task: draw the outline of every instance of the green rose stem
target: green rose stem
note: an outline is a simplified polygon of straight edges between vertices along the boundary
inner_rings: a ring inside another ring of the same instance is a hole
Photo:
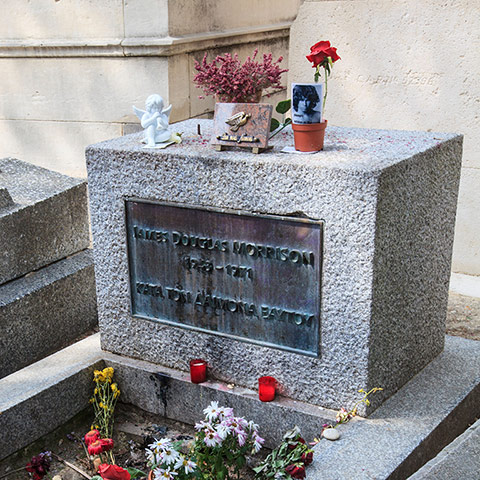
[[[323,119],[327,95],[328,93],[328,77],[331,72],[331,66],[333,66],[333,62],[330,56],[324,59],[322,63],[317,65],[314,77],[315,82],[318,83],[320,76],[320,67],[324,67],[325,77],[325,91],[323,99],[322,110],[322,117]]]

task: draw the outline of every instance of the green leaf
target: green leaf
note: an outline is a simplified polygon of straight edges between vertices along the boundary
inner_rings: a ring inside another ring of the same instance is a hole
[[[126,469],[129,473],[131,477],[131,479],[134,479],[140,477],[146,477],[148,474],[138,469],[131,467],[130,467]]]
[[[281,114],[285,114],[291,107],[291,99],[286,99],[288,100],[281,101],[277,104],[276,108],[276,112]]]
[[[280,125],[280,123],[277,119],[273,118],[271,119],[270,132],[272,132],[277,129]]]
[[[292,123],[292,122],[291,118],[286,118],[284,124],[284,125],[288,125]]]
[[[103,480],[101,476],[97,475],[95,475],[90,479],[93,480]]]

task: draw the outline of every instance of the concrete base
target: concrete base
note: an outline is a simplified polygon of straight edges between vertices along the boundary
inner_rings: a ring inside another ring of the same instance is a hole
[[[98,333],[19,371],[0,380],[0,431],[8,433],[0,435],[0,460],[6,457],[48,433],[69,420],[87,406],[92,393],[93,370],[103,368],[102,353]]]
[[[446,480],[469,479],[478,478],[480,469],[480,419],[478,421],[441,451],[439,455],[425,465],[412,476],[411,475],[410,480]]]
[[[279,397],[273,402],[261,404],[255,391],[214,382],[195,385],[190,382],[187,374],[101,351],[97,334],[22,370],[0,380],[0,431],[9,432],[8,443],[0,441],[0,458],[4,458],[66,421],[87,406],[92,387],[91,378],[93,368],[102,368],[106,365],[113,366],[122,392],[121,400],[152,412],[189,423],[197,421],[203,416],[201,411],[213,399],[230,406],[239,414],[256,420],[270,447],[277,442],[281,433],[295,424],[299,425],[307,440],[319,435],[322,423],[333,420],[335,412]],[[479,416],[480,394],[480,343],[456,337],[446,337],[445,351],[384,404],[368,419],[357,418],[339,428],[342,437],[336,442],[321,441],[315,448],[314,462],[308,469],[308,479],[404,479],[411,475],[466,429]],[[57,399],[62,398],[60,411]],[[41,418],[34,412],[42,412]]]

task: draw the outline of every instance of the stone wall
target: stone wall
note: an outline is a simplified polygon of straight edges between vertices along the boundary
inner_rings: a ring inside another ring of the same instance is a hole
[[[240,3],[232,0],[106,0],[95,2],[91,0],[65,1],[37,0],[33,3],[26,0],[5,0],[2,4],[3,11],[10,13],[0,18],[0,99],[3,107],[0,113],[0,139],[3,147],[0,155],[23,158],[38,165],[70,175],[85,177],[84,150],[86,145],[131,132],[137,120],[132,111],[132,103],[141,108],[149,94],[157,92],[174,105],[172,120],[176,121],[201,115],[212,110],[213,100],[198,100],[199,91],[192,85],[194,59],[202,59],[205,50],[212,53],[237,52],[243,57],[250,54],[257,45],[261,52],[272,52],[277,56],[287,56],[289,29],[302,0],[246,0]]]
[[[291,32],[289,64],[289,81],[313,81],[311,64],[305,59],[311,45],[320,40],[330,40],[342,58],[333,68],[326,109],[326,117],[332,125],[398,129],[456,132],[465,134],[462,176],[455,237],[453,271],[480,276],[480,217],[477,212],[480,186],[480,132],[478,118],[480,87],[477,78],[480,72],[478,50],[480,3],[470,0],[451,0],[440,2],[433,0],[415,0],[321,1],[307,0],[301,7]]]

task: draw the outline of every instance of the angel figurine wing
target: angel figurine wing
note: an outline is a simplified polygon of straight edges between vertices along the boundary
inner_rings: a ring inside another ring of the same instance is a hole
[[[146,111],[136,108],[138,107],[133,106],[133,110],[134,112],[140,120],[141,120],[143,116],[146,112]]]
[[[164,114],[169,118],[172,108],[172,105],[169,105],[169,106],[162,110],[162,114]]]

